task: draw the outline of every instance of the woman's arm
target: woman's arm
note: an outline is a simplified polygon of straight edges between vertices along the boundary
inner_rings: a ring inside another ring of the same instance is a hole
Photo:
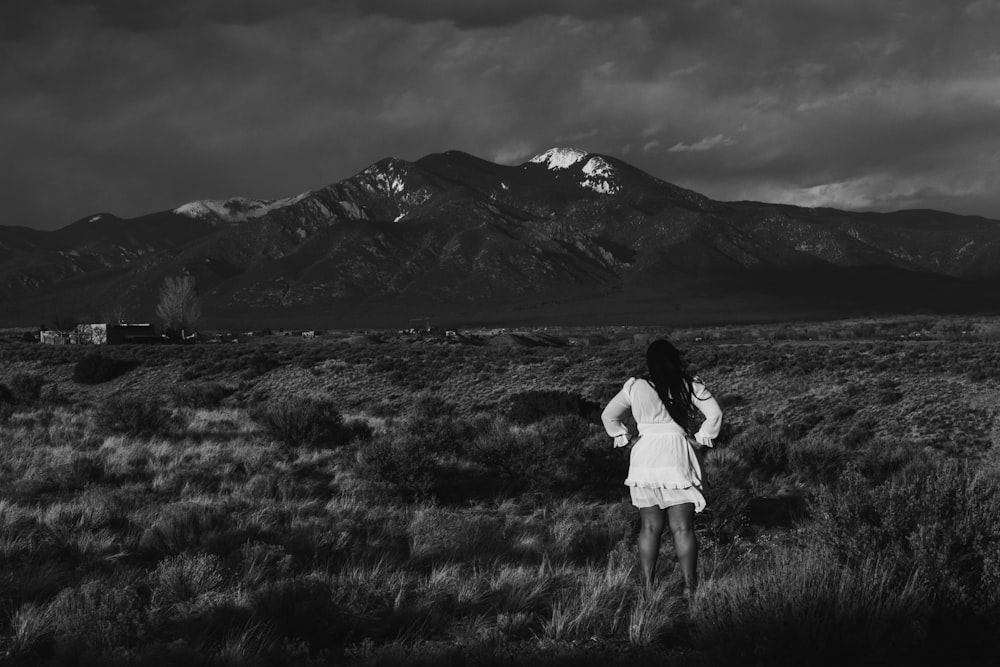
[[[629,431],[623,422],[631,413],[630,387],[634,382],[634,378],[630,378],[625,384],[620,392],[613,397],[602,413],[601,418],[608,435],[615,438],[614,447],[620,447],[628,445],[631,439]]]
[[[700,428],[693,438],[701,445],[711,447],[714,439],[718,436],[721,429],[723,415],[719,404],[699,379],[695,379],[692,384],[692,402],[699,410],[705,418]]]

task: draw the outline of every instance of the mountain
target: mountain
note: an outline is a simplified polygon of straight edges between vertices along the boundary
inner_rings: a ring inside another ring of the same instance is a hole
[[[130,220],[97,213],[50,233],[21,227],[0,227],[0,325],[30,325],[60,317],[99,318],[111,305],[123,309],[133,319],[150,319],[164,277],[186,273],[195,276],[208,326],[401,327],[428,317],[443,324],[657,324],[754,320],[896,312],[997,310],[1000,305],[1000,221],[931,211],[861,213],[750,202],[718,202],[656,178],[616,158],[567,148],[552,148],[517,166],[498,165],[455,150],[410,162],[389,157],[336,184],[281,200],[238,198],[195,202]]]

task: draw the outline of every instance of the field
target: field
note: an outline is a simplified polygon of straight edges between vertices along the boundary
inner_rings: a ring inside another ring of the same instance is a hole
[[[8,334],[0,343],[0,663],[14,665],[634,664],[701,665],[984,664],[979,657],[1000,651],[1000,387],[1000,327],[991,319],[914,318],[661,331],[614,329],[510,333],[478,337],[355,333],[301,340],[271,336],[234,344],[102,348],[40,346]],[[628,462],[600,428],[599,411],[630,375],[641,373],[645,344],[664,333],[686,351],[688,363],[715,393],[725,413],[724,432],[705,462],[709,509],[697,518],[702,586],[686,601],[668,538],[661,549],[659,586],[648,594],[640,587],[634,546],[638,520],[622,484]]]

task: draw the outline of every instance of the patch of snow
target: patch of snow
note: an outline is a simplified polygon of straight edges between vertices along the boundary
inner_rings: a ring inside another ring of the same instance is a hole
[[[501,188],[506,191],[510,189],[508,185],[506,183],[502,182],[501,183]]]
[[[606,161],[600,157],[596,156],[587,161],[582,170],[585,175],[585,179],[581,182],[581,186],[589,188],[599,193],[606,194],[612,194],[617,193],[621,189],[616,180],[616,174],[614,168]]]
[[[201,200],[188,203],[173,210],[177,214],[199,219],[210,218],[218,218],[230,222],[242,222],[265,215],[273,211],[297,204],[310,196],[310,191],[292,197],[274,200],[265,200],[249,199],[242,197],[235,197],[225,200]]]
[[[375,174],[375,179],[382,191],[389,195],[401,193],[405,188],[405,184],[402,178],[395,174],[385,174],[380,172]]]
[[[564,169],[568,168],[587,157],[587,153],[573,148],[565,148],[555,147],[537,155],[530,160],[531,163],[544,164],[551,170]]]
[[[104,217],[100,214],[91,217],[91,218],[87,221],[92,223],[97,221]]]
[[[399,222],[406,214],[405,210],[404,212],[403,210],[394,220],[394,222]]]
[[[364,184],[366,188],[373,192],[383,193],[389,196],[400,194],[406,190],[406,184],[402,174],[399,173],[399,168],[396,161],[390,161],[381,168],[378,164],[370,166],[362,173],[374,179],[375,183],[375,187],[368,183]]]

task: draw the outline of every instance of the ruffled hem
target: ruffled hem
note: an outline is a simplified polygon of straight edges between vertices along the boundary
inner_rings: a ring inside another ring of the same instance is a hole
[[[678,482],[648,481],[642,481],[626,479],[624,483],[626,486],[633,487],[653,489],[666,489],[673,490],[698,489],[699,485],[695,484],[690,481]]]
[[[636,508],[657,507],[664,509],[673,506],[689,503],[693,504],[696,513],[702,512],[706,506],[706,502],[700,490],[695,487],[680,489],[659,488],[632,486],[630,492],[632,503]]]

